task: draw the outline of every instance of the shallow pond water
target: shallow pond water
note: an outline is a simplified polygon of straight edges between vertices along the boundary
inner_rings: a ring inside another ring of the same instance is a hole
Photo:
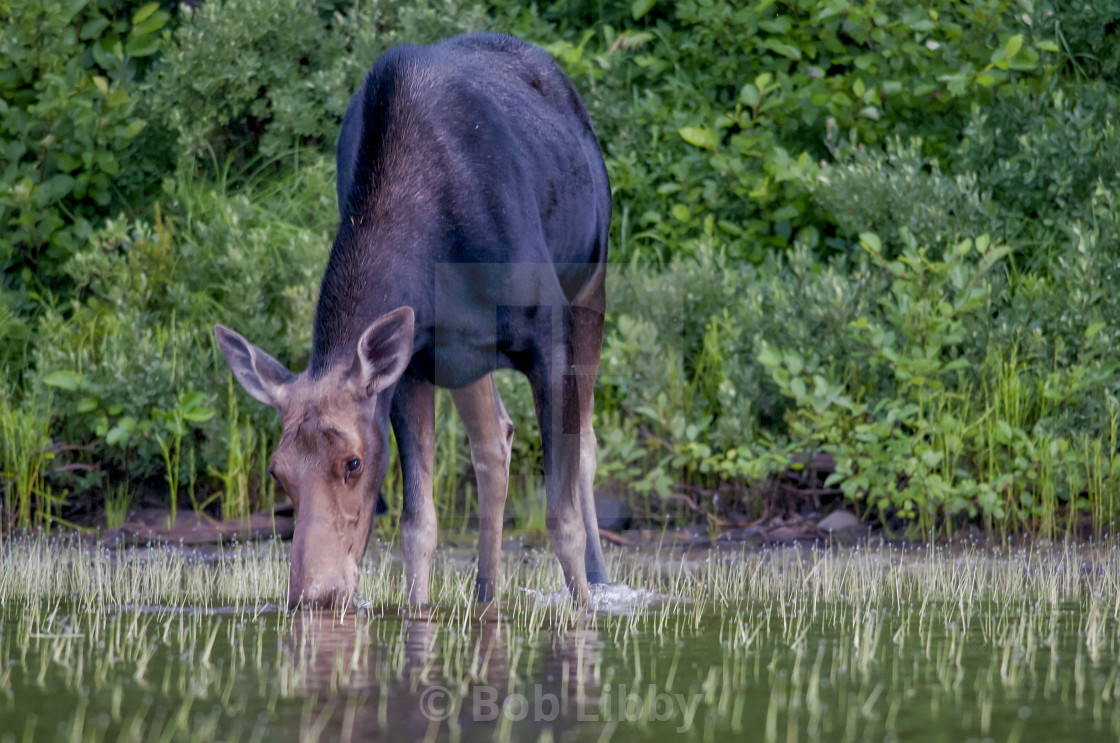
[[[705,741],[984,740],[1007,741],[1116,740],[1120,732],[1120,610],[1116,550],[1102,547],[1004,554],[880,549],[688,553],[609,553],[614,573],[626,583],[599,592],[593,612],[576,612],[562,596],[558,571],[545,553],[507,556],[501,606],[482,612],[469,599],[470,575],[460,554],[442,554],[435,567],[435,605],[423,613],[401,607],[398,568],[388,547],[371,558],[361,584],[367,607],[351,613],[279,611],[286,558],[281,547],[240,547],[202,561],[170,549],[120,555],[88,550],[74,543],[31,540],[5,544],[0,565],[0,741],[515,740],[661,740],[671,735]]]

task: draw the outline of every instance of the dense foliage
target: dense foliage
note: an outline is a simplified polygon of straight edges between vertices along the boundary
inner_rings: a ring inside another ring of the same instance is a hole
[[[235,389],[210,337],[213,322],[229,323],[296,369],[306,361],[315,293],[336,218],[332,150],[341,115],[373,58],[395,43],[431,41],[466,30],[505,30],[547,47],[579,86],[601,137],[615,193],[610,316],[597,402],[601,485],[636,500],[646,514],[724,519],[769,508],[782,488],[804,499],[785,508],[819,508],[821,498],[845,499],[886,526],[947,533],[971,522],[997,532],[1110,529],[1120,488],[1120,286],[1120,136],[1116,129],[1118,8],[1109,3],[1011,1],[637,0],[633,3],[476,1],[218,0],[174,6],[107,0],[23,0],[0,6],[0,381],[0,476],[7,526],[80,517],[113,493],[115,509],[134,492],[235,516],[272,498],[262,468],[276,431],[275,416]],[[445,516],[470,504],[469,459],[446,398],[440,399],[439,487]],[[531,403],[522,379],[499,380],[517,429],[515,500],[531,495],[540,482]]]

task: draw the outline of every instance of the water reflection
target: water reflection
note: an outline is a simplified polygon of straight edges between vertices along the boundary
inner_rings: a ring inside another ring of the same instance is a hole
[[[600,635],[582,623],[535,632],[511,634],[509,624],[496,617],[476,618],[466,625],[430,614],[372,617],[307,611],[296,613],[290,633],[281,641],[286,692],[309,700],[302,719],[301,739],[371,740],[385,738],[430,739],[451,736],[465,740],[503,738],[536,740],[547,727],[554,735],[581,725],[581,733],[595,720],[599,699]]]

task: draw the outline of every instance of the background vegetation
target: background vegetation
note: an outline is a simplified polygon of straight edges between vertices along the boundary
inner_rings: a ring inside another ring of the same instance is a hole
[[[601,484],[650,518],[724,525],[757,517],[805,514],[844,501],[893,533],[947,534],[977,526],[994,535],[1022,532],[1047,537],[1112,531],[1120,493],[1120,299],[1120,137],[1112,120],[1120,81],[1120,3],[1063,1],[636,0],[632,3],[447,0],[246,0],[146,3],[123,0],[0,0],[0,480],[5,528],[120,520],[134,497],[236,517],[273,502],[263,465],[277,434],[275,415],[236,390],[211,338],[214,322],[228,323],[295,369],[306,363],[316,289],[336,221],[333,142],[350,95],[377,55],[390,46],[486,29],[513,33],[546,47],[574,79],[596,123],[615,191],[609,324],[597,402]],[[531,403],[524,380],[505,376],[499,381],[517,428],[512,512],[535,514],[540,470]],[[439,411],[438,493],[444,518],[469,513],[473,494],[465,439],[444,396]],[[392,477],[386,492],[393,509],[399,502]]]

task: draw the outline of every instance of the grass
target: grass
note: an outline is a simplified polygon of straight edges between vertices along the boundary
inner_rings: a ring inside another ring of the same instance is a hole
[[[110,529],[120,527],[125,521],[135,493],[130,484],[125,482],[112,487],[107,494],[104,501],[106,526]]]
[[[0,524],[0,536],[15,523],[26,526],[50,527],[52,502],[50,491],[43,481],[43,470],[54,454],[50,445],[49,427],[51,418],[49,400],[36,399],[27,409],[12,407],[7,400],[0,401],[0,485],[3,489],[3,512],[7,517],[9,524]]]
[[[421,739],[551,740],[569,730],[579,740],[658,738],[678,730],[694,740],[749,733],[766,741],[970,737],[1018,740],[1062,738],[1077,725],[1079,739],[1106,739],[1120,732],[1120,558],[1113,545],[998,551],[872,548],[681,553],[609,551],[614,576],[635,590],[604,591],[595,612],[581,613],[566,600],[556,560],[542,550],[506,555],[499,608],[483,614],[472,600],[471,555],[442,550],[433,569],[434,605],[423,612],[405,607],[401,571],[389,544],[376,545],[359,582],[366,609],[357,613],[277,611],[287,578],[287,558],[282,545],[237,545],[208,557],[174,549],[92,550],[71,539],[27,538],[6,541],[0,571],[0,718],[6,720],[0,741],[19,740],[28,729],[35,740],[259,739],[263,736],[310,740],[406,735]],[[70,719],[48,720],[39,705],[64,696],[75,710]],[[437,692],[445,717],[422,714]]]

